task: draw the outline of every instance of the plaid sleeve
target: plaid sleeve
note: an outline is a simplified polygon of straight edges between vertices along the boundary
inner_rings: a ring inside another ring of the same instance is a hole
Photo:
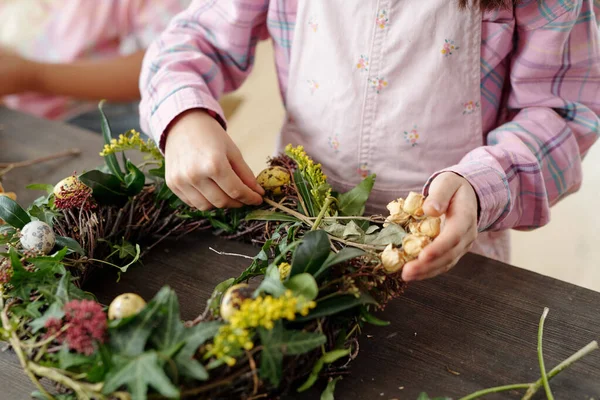
[[[508,104],[512,117],[509,121],[488,133],[486,145],[472,151],[458,164],[447,169],[464,177],[472,184],[478,196],[480,208],[479,230],[532,229],[545,225],[550,220],[550,207],[567,195],[578,190],[582,179],[581,162],[587,151],[597,139],[600,131],[600,34],[596,13],[600,12],[600,5],[592,0],[549,1],[527,1],[517,10],[518,40],[512,60]],[[431,177],[424,190],[426,193],[432,179],[442,171]]]
[[[223,125],[225,124],[222,110],[217,99],[224,93],[234,90],[241,85],[250,72],[253,64],[256,45],[259,40],[267,38],[266,18],[269,0],[233,0],[221,1],[195,0],[188,8],[173,19],[167,28],[149,48],[145,57],[140,78],[140,88],[142,99],[140,105],[141,128],[164,147],[164,132],[173,119],[186,110],[200,108],[207,110],[217,117]]]

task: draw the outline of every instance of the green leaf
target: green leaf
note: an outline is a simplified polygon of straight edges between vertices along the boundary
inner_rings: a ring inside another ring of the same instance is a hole
[[[306,206],[307,210],[304,210],[304,214],[310,217],[316,217],[318,212],[316,206],[310,190],[310,184],[307,182],[299,169],[297,169],[293,174],[295,184],[301,197],[303,201]]]
[[[156,168],[148,170],[148,173],[152,176],[154,176],[160,178],[165,179],[165,167],[164,160],[163,160],[158,168]]]
[[[49,208],[41,206],[33,205],[29,208],[28,212],[30,216],[36,218],[41,221],[46,223],[52,227],[53,225],[54,219],[60,215],[59,213]]]
[[[63,310],[64,303],[58,301],[51,304],[50,306],[42,316],[30,322],[29,325],[32,329],[33,333],[37,332],[43,328],[48,320],[52,318],[60,319],[64,317],[65,314]]]
[[[447,397],[441,397],[431,398],[424,392],[422,392],[417,399],[418,400],[452,400],[451,398]]]
[[[174,291],[170,290],[163,293],[164,297],[160,297],[161,307],[160,313],[162,316],[161,320],[151,338],[153,344],[160,352],[164,352],[174,347],[181,341],[184,328],[180,315],[178,300]]]
[[[222,324],[218,321],[207,322],[201,323],[191,328],[186,329],[184,333],[184,338],[185,344],[176,356],[175,361],[179,372],[183,375],[190,378],[202,381],[207,380],[209,376],[204,366],[193,357],[200,346],[210,339],[214,337]]]
[[[366,178],[359,184],[348,192],[339,195],[338,199],[339,203],[338,208],[340,215],[345,216],[362,216],[365,211],[365,206],[375,182],[375,173]]]
[[[272,264],[267,268],[264,279],[255,291],[254,295],[256,296],[262,292],[270,294],[275,297],[279,297],[285,293],[286,289],[284,285],[281,281],[279,271],[277,265]]]
[[[171,199],[172,197],[176,197],[175,195],[167,185],[166,182],[162,182],[158,187],[158,190],[156,195],[156,199],[159,201],[163,201]]]
[[[290,277],[301,273],[305,273],[313,274],[319,270],[330,254],[330,244],[328,234],[321,230],[315,230],[305,234],[299,247],[295,252],[290,273]]]
[[[94,363],[95,357],[91,356],[87,356],[82,354],[70,352],[67,346],[63,346],[59,352],[58,355],[59,368],[64,370],[68,370],[70,368]]]
[[[69,237],[57,236],[56,239],[56,245],[66,248],[72,252],[85,256],[85,251],[78,242],[74,239]]]
[[[305,317],[298,317],[296,321],[301,322],[337,314],[360,305],[371,304],[377,304],[375,300],[369,295],[363,292],[358,298],[352,295],[340,295],[317,302],[317,306]]]
[[[317,283],[312,275],[306,273],[302,273],[291,278],[284,283],[285,288],[291,290],[295,296],[302,296],[309,301],[314,300],[317,296],[319,291]]]
[[[16,202],[10,198],[6,196],[0,196],[0,219],[4,220],[8,224],[16,228],[21,229],[28,223],[31,222],[31,218],[21,206]]]
[[[400,246],[402,243],[403,238],[407,235],[406,231],[400,226],[395,224],[391,224],[379,231],[379,232],[369,235],[365,236],[364,241],[365,244],[386,246],[391,243]]]
[[[56,394],[52,396],[54,400],[77,400],[76,396],[73,394],[60,394],[56,395]],[[38,391],[35,391],[31,393],[32,398],[33,398],[37,400],[52,400],[44,394]]]
[[[126,165],[128,172],[125,176],[125,182],[127,194],[130,196],[134,196],[140,193],[144,187],[145,181],[145,176],[134,164],[127,160]]]
[[[340,349],[336,350],[333,350],[322,355],[320,359],[316,362],[307,380],[303,385],[298,388],[298,392],[303,392],[307,390],[314,385],[318,378],[321,371],[326,364],[330,364],[350,354],[351,349]]]
[[[361,318],[366,322],[373,325],[380,326],[386,326],[390,325],[390,322],[379,319],[368,312],[366,307],[361,307]]]
[[[341,250],[337,253],[331,253],[318,271],[314,274],[315,280],[319,277],[324,273],[330,268],[335,265],[348,261],[361,256],[365,254],[365,252],[357,248],[351,247],[346,247]]]
[[[110,344],[113,351],[124,356],[134,357],[142,354],[150,336],[155,329],[161,322],[165,308],[165,304],[171,299],[172,288],[164,287],[157,294],[146,306],[141,312],[133,317],[123,321],[115,326],[109,326]]]
[[[101,118],[101,129],[103,136],[105,144],[110,145],[112,138],[112,134],[110,126],[105,114],[102,109],[104,103],[103,99],[98,106]],[[104,157],[107,166],[114,175],[118,180],[123,181],[124,179],[124,175],[119,164],[115,154],[111,154]]]
[[[246,215],[245,220],[248,221],[260,220],[261,221],[269,221],[292,222],[296,222],[300,221],[295,217],[281,212],[272,211],[268,210],[255,210]]]
[[[275,388],[279,385],[282,375],[282,364],[284,355],[298,355],[306,353],[317,348],[326,342],[326,337],[321,333],[297,331],[293,330],[285,330],[280,320],[270,331],[259,327],[258,331],[263,350],[261,353],[261,358],[260,375],[262,379],[269,380]]]
[[[91,188],[94,199],[103,204],[112,205],[123,205],[127,200],[126,194],[123,191],[121,180],[114,175],[104,173],[98,170],[93,170],[79,176],[79,179],[87,186]]]
[[[26,186],[26,189],[33,190],[46,191],[48,195],[49,194],[52,194],[54,190],[54,186],[53,185],[45,184],[30,184]]]
[[[233,285],[235,281],[233,277],[218,284],[214,289],[209,299],[208,303],[213,315],[217,316],[219,312],[219,309],[222,297],[227,289]]]
[[[320,400],[335,400],[334,395],[336,385],[338,381],[342,379],[342,378],[343,377],[339,376],[333,379],[330,379],[327,386],[321,395]]]
[[[162,395],[168,398],[177,398],[179,395],[179,391],[168,378],[163,369],[157,354],[154,350],[142,354],[109,373],[103,388],[103,394],[108,395],[125,385],[128,388],[132,396],[132,400],[144,400],[147,398],[148,388],[152,387]]]

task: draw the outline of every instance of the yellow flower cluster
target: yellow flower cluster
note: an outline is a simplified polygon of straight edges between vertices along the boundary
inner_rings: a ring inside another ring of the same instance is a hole
[[[280,276],[281,281],[284,281],[289,275],[291,270],[291,266],[289,263],[285,262],[284,262],[280,264],[279,264],[278,268]]]
[[[132,129],[124,134],[121,134],[118,139],[112,139],[110,144],[106,144],[100,154],[103,157],[120,152],[128,150],[139,150],[140,152],[149,154],[154,159],[159,161],[163,159],[163,157],[156,145],[152,140],[145,141],[141,138],[140,133]]]
[[[312,301],[307,301],[301,296],[295,297],[288,289],[281,297],[277,298],[270,296],[258,297],[254,299],[247,299],[242,302],[240,308],[231,316],[229,324],[221,327],[208,349],[207,357],[215,356],[216,358],[224,361],[231,366],[235,364],[234,354],[242,348],[249,350],[253,348],[250,332],[254,329],[260,327],[270,330],[274,328],[274,322],[283,319],[294,320],[297,312],[306,317],[312,308],[316,307],[316,303]]]
[[[327,184],[327,176],[323,173],[321,164],[315,164],[313,160],[309,157],[302,146],[298,146],[294,148],[291,144],[288,144],[285,149],[286,154],[296,162],[300,170],[311,186],[311,193],[317,202],[318,208],[322,207],[326,199],[331,193],[331,189],[322,190],[322,186]]]

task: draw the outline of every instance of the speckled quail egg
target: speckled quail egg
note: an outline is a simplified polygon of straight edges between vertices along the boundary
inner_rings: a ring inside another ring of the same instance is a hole
[[[127,318],[138,314],[146,305],[146,303],[142,297],[134,293],[125,293],[116,297],[111,303],[108,310],[108,316],[110,320]]]
[[[226,321],[229,321],[232,315],[239,309],[241,304],[244,300],[252,297],[253,291],[247,284],[239,284],[230,287],[225,293],[221,301],[220,312],[221,317]]]
[[[26,224],[22,229],[20,241],[24,249],[30,251],[40,252],[44,254],[49,254],[54,247],[56,242],[56,237],[50,226],[44,222],[40,221],[33,221]]]

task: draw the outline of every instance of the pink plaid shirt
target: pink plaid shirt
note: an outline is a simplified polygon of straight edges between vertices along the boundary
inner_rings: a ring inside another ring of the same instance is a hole
[[[550,217],[550,207],[565,196],[578,190],[582,179],[581,160],[600,133],[600,3],[593,0],[524,0],[513,9],[484,13],[482,23],[481,62],[481,105],[485,145],[465,154],[461,162],[446,169],[463,176],[472,184],[478,196],[481,210],[479,230],[532,229],[546,224]],[[281,93],[284,99],[287,88],[288,71],[295,24],[309,21],[296,21],[297,0],[195,0],[187,10],[176,17],[147,53],[140,82],[142,101],[140,108],[143,128],[163,145],[166,126],[179,114],[188,109],[203,108],[213,112],[224,123],[223,113],[217,101],[222,94],[237,89],[251,71],[257,41],[271,37],[273,41]],[[427,191],[431,179],[424,185]]]

